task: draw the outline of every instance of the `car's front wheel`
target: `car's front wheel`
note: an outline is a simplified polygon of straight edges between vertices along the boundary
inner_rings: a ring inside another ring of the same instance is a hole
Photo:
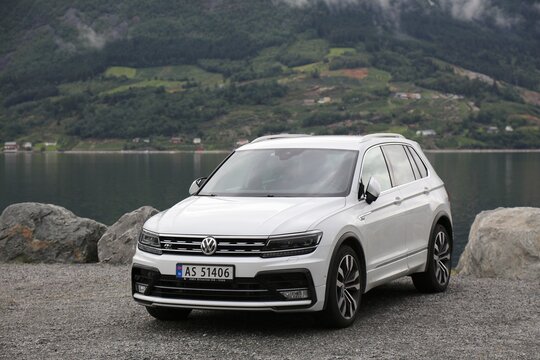
[[[327,291],[328,290],[326,307],[321,315],[325,324],[332,327],[341,328],[349,326],[355,321],[360,304],[362,292],[363,270],[356,253],[350,246],[342,246],[338,251],[334,260],[331,265],[332,267],[329,272]]]
[[[174,321],[185,320],[188,316],[191,313],[192,309],[178,308],[158,307],[146,306],[146,309],[149,314],[156,319],[162,321]]]
[[[425,272],[414,274],[412,276],[413,283],[417,290],[424,293],[433,293],[446,291],[450,278],[452,246],[452,240],[444,226],[437,224],[430,240],[428,252],[428,257]]]

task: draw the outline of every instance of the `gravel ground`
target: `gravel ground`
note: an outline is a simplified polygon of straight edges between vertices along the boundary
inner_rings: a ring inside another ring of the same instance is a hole
[[[401,280],[373,290],[364,296],[360,315],[354,326],[340,330],[323,329],[310,315],[237,312],[194,311],[185,323],[161,323],[152,319],[141,306],[131,300],[129,284],[129,268],[103,265],[4,265],[0,266],[0,283],[4,287],[0,292],[0,358],[13,359],[37,358],[54,359],[132,358],[145,359],[198,358],[211,359],[234,358],[315,358],[463,358],[540,359],[540,283],[454,277],[448,290],[445,294],[425,295],[417,293],[409,279]]]

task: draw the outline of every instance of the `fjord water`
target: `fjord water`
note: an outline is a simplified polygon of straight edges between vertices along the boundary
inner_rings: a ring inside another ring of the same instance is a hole
[[[109,225],[113,223],[123,214],[143,205],[150,205],[162,210],[170,207],[188,195],[188,189],[193,179],[208,174],[226,157],[227,153],[105,153],[70,154],[64,153],[23,153],[9,154],[0,155],[0,212],[11,203],[29,201],[49,203],[64,206],[80,216],[91,218]],[[467,241],[469,230],[476,214],[483,210],[500,207],[527,206],[540,207],[540,152],[522,153],[512,152],[504,153],[444,152],[427,154],[439,175],[445,182],[451,198],[455,229],[454,260],[461,254]]]

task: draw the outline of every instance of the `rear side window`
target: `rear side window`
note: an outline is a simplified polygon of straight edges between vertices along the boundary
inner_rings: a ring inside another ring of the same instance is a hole
[[[405,151],[404,146],[400,145],[386,145],[382,147],[389,163],[392,176],[392,182],[394,186],[406,184],[415,180],[415,176],[408,157]]]
[[[420,173],[420,177],[423,177],[421,178],[427,177],[427,168],[424,163],[420,158],[416,151],[411,147],[407,146],[407,148],[412,156],[413,161],[414,159],[413,166],[416,165]]]
[[[388,171],[387,165],[380,147],[375,147],[368,150],[364,157],[362,168],[362,175],[361,180],[364,187],[366,186],[370,178],[373,177],[380,183],[382,191],[392,188],[390,177]]]

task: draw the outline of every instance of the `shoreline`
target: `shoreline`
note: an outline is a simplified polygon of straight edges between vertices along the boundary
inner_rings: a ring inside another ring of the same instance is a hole
[[[44,151],[46,152],[35,151],[0,152],[0,154],[10,155],[15,154],[180,154],[184,153],[203,154],[228,154],[235,150],[233,149],[228,150],[224,149],[219,149],[215,150],[77,150],[55,151]],[[540,148],[536,149],[422,149],[426,153],[540,153]]]

